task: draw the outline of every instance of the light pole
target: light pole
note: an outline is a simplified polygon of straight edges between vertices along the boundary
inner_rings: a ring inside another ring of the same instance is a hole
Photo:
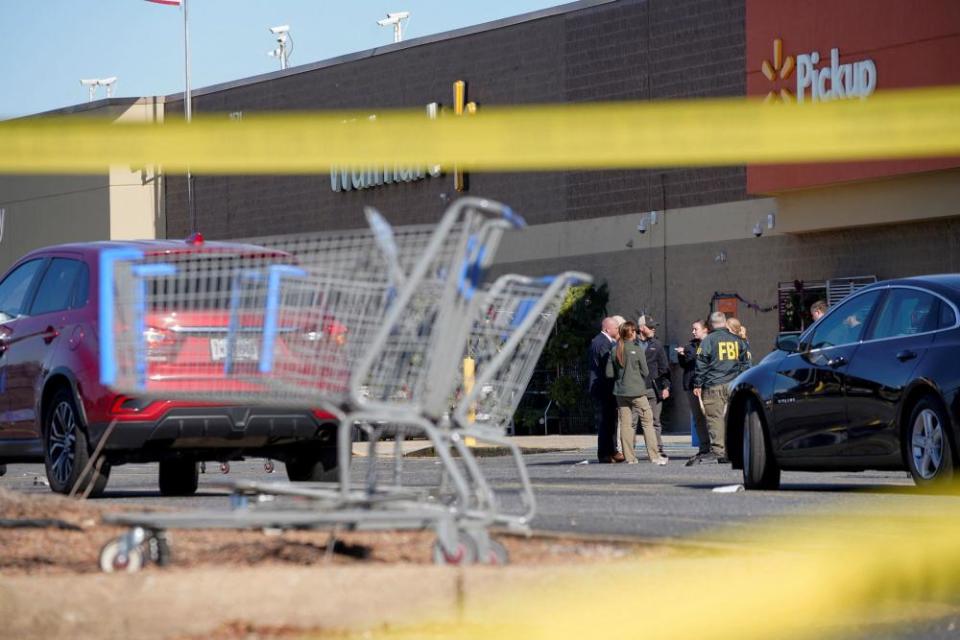
[[[377,21],[377,24],[383,27],[392,25],[394,29],[394,43],[401,42],[403,37],[403,28],[402,21],[405,20],[409,21],[410,12],[406,11],[394,12],[388,13],[386,18]]]
[[[293,39],[289,32],[291,27],[288,25],[282,25],[269,28],[269,31],[276,36],[278,45],[276,49],[267,52],[268,56],[280,58],[281,70],[285,70],[288,65],[289,58],[292,52]],[[289,41],[289,49],[288,46],[288,39]]]

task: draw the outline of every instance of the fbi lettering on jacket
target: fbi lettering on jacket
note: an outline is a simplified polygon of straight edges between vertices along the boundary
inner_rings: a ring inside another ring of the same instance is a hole
[[[730,360],[735,361],[739,360],[739,344],[735,341],[722,341],[717,343],[718,355],[718,360],[723,361]]]

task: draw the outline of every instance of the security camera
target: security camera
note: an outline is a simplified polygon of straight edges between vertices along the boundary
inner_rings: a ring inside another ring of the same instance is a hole
[[[270,32],[275,35],[279,35],[287,33],[290,29],[290,25],[282,25],[269,28]]]
[[[117,81],[117,77],[113,75],[113,77],[104,78],[99,80],[100,84],[104,86],[112,85],[113,84]]]
[[[762,225],[758,222],[753,227],[752,232],[755,237],[761,237],[763,233],[763,229]]]
[[[642,234],[645,234],[647,230],[647,224],[646,219],[641,219],[637,226],[637,231]]]
[[[405,11],[400,12],[389,12],[386,18],[377,21],[377,24],[381,26],[386,26],[396,24],[405,19],[409,18],[411,12]]]
[[[98,86],[100,82],[99,79],[81,79],[80,81],[81,85],[86,86]]]

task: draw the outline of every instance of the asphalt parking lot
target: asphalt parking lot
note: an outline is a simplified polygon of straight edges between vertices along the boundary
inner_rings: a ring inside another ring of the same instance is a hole
[[[714,489],[733,489],[741,481],[740,472],[718,464],[684,467],[683,460],[695,451],[687,445],[670,444],[667,451],[672,463],[661,468],[644,462],[636,465],[597,465],[592,449],[528,454],[524,456],[537,495],[538,509],[533,525],[537,530],[657,539],[742,539],[759,520],[797,515],[807,517],[813,527],[818,516],[862,506],[898,508],[926,513],[939,509],[957,509],[960,497],[921,495],[905,472],[876,472],[784,473],[781,491],[720,493]],[[230,474],[222,475],[216,464],[209,464],[195,496],[183,498],[162,498],[157,491],[157,464],[132,464],[114,468],[105,495],[98,501],[157,507],[221,510],[229,508],[229,500],[217,484],[235,478],[286,481],[283,465],[277,462],[275,473],[265,473],[262,459],[231,463]],[[498,456],[479,459],[484,472],[508,506],[515,504],[515,493],[519,485],[509,457]],[[42,465],[9,465],[7,475],[0,479],[0,486],[27,493],[48,493]],[[404,459],[405,483],[414,486],[433,486],[437,481],[440,465],[434,457]],[[356,464],[355,477],[361,479],[361,464]],[[389,462],[381,458],[378,462],[385,470]]]
[[[773,529],[790,551],[788,540],[822,539],[826,530],[838,541],[871,541],[871,517],[883,522],[890,514],[924,521],[956,511],[960,497],[926,495],[917,491],[906,473],[878,472],[848,473],[785,473],[780,492],[736,492],[741,473],[719,464],[684,467],[683,461],[694,449],[673,439],[666,448],[673,461],[664,468],[653,465],[596,464],[593,448],[529,453],[524,456],[538,499],[538,514],[532,526],[539,531],[582,534],[588,537],[627,539],[672,545],[688,546],[697,555],[714,544],[733,553],[750,550],[753,535],[759,539]],[[230,499],[218,485],[229,479],[287,480],[281,463],[271,475],[265,471],[262,459],[231,463],[230,474],[221,474],[216,464],[209,464],[196,496],[184,498],[161,498],[157,488],[157,464],[125,465],[114,469],[106,493],[96,504],[118,504],[127,507],[220,510],[230,509]],[[923,601],[921,613],[904,619],[882,617],[836,630],[841,638],[951,638],[960,621],[957,608],[948,603]],[[30,495],[48,495],[42,465],[9,465],[7,474],[0,478],[0,487]],[[480,457],[479,462],[486,476],[509,504],[519,485],[508,456]],[[405,481],[411,485],[429,487],[437,482],[440,466],[435,457],[408,457],[404,459]],[[285,580],[289,569],[250,569],[272,580]],[[355,458],[355,479],[362,479],[364,458]],[[836,520],[838,514],[853,514],[863,509],[867,516]],[[95,575],[68,578],[82,584],[99,579]],[[221,569],[206,568],[190,574],[202,578]],[[378,580],[392,570],[373,564]],[[376,457],[377,464],[386,472],[390,460]],[[340,575],[328,566],[319,576]],[[437,568],[416,565],[416,571],[432,571]],[[710,551],[704,558],[717,557]],[[169,575],[175,583],[178,574]]]

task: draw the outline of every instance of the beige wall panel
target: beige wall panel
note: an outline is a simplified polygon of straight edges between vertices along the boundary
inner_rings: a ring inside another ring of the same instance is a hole
[[[826,188],[785,193],[778,197],[780,214],[777,223],[777,230],[786,233],[798,233],[930,219],[960,215],[960,169],[864,183],[849,184]]]
[[[150,239],[164,236],[165,231],[162,213],[163,194],[162,178],[155,173],[152,167],[143,170],[132,171],[128,166],[115,166],[110,168],[109,226],[109,238],[113,240]]]
[[[156,166],[137,167],[115,165],[110,167],[110,240],[147,239],[165,236],[165,229],[162,179]],[[144,98],[116,115],[116,122],[162,122],[164,117],[162,98]]]
[[[497,256],[497,264],[570,256],[617,252],[626,249],[653,249],[667,245],[696,244],[714,240],[729,240],[753,237],[752,231],[755,224],[762,223],[765,235],[776,234],[780,229],[770,230],[766,228],[767,214],[776,212],[776,202],[772,197],[713,205],[656,212],[657,224],[648,225],[645,234],[636,230],[642,218],[649,216],[647,212],[602,218],[536,225],[520,231],[506,234]]]

